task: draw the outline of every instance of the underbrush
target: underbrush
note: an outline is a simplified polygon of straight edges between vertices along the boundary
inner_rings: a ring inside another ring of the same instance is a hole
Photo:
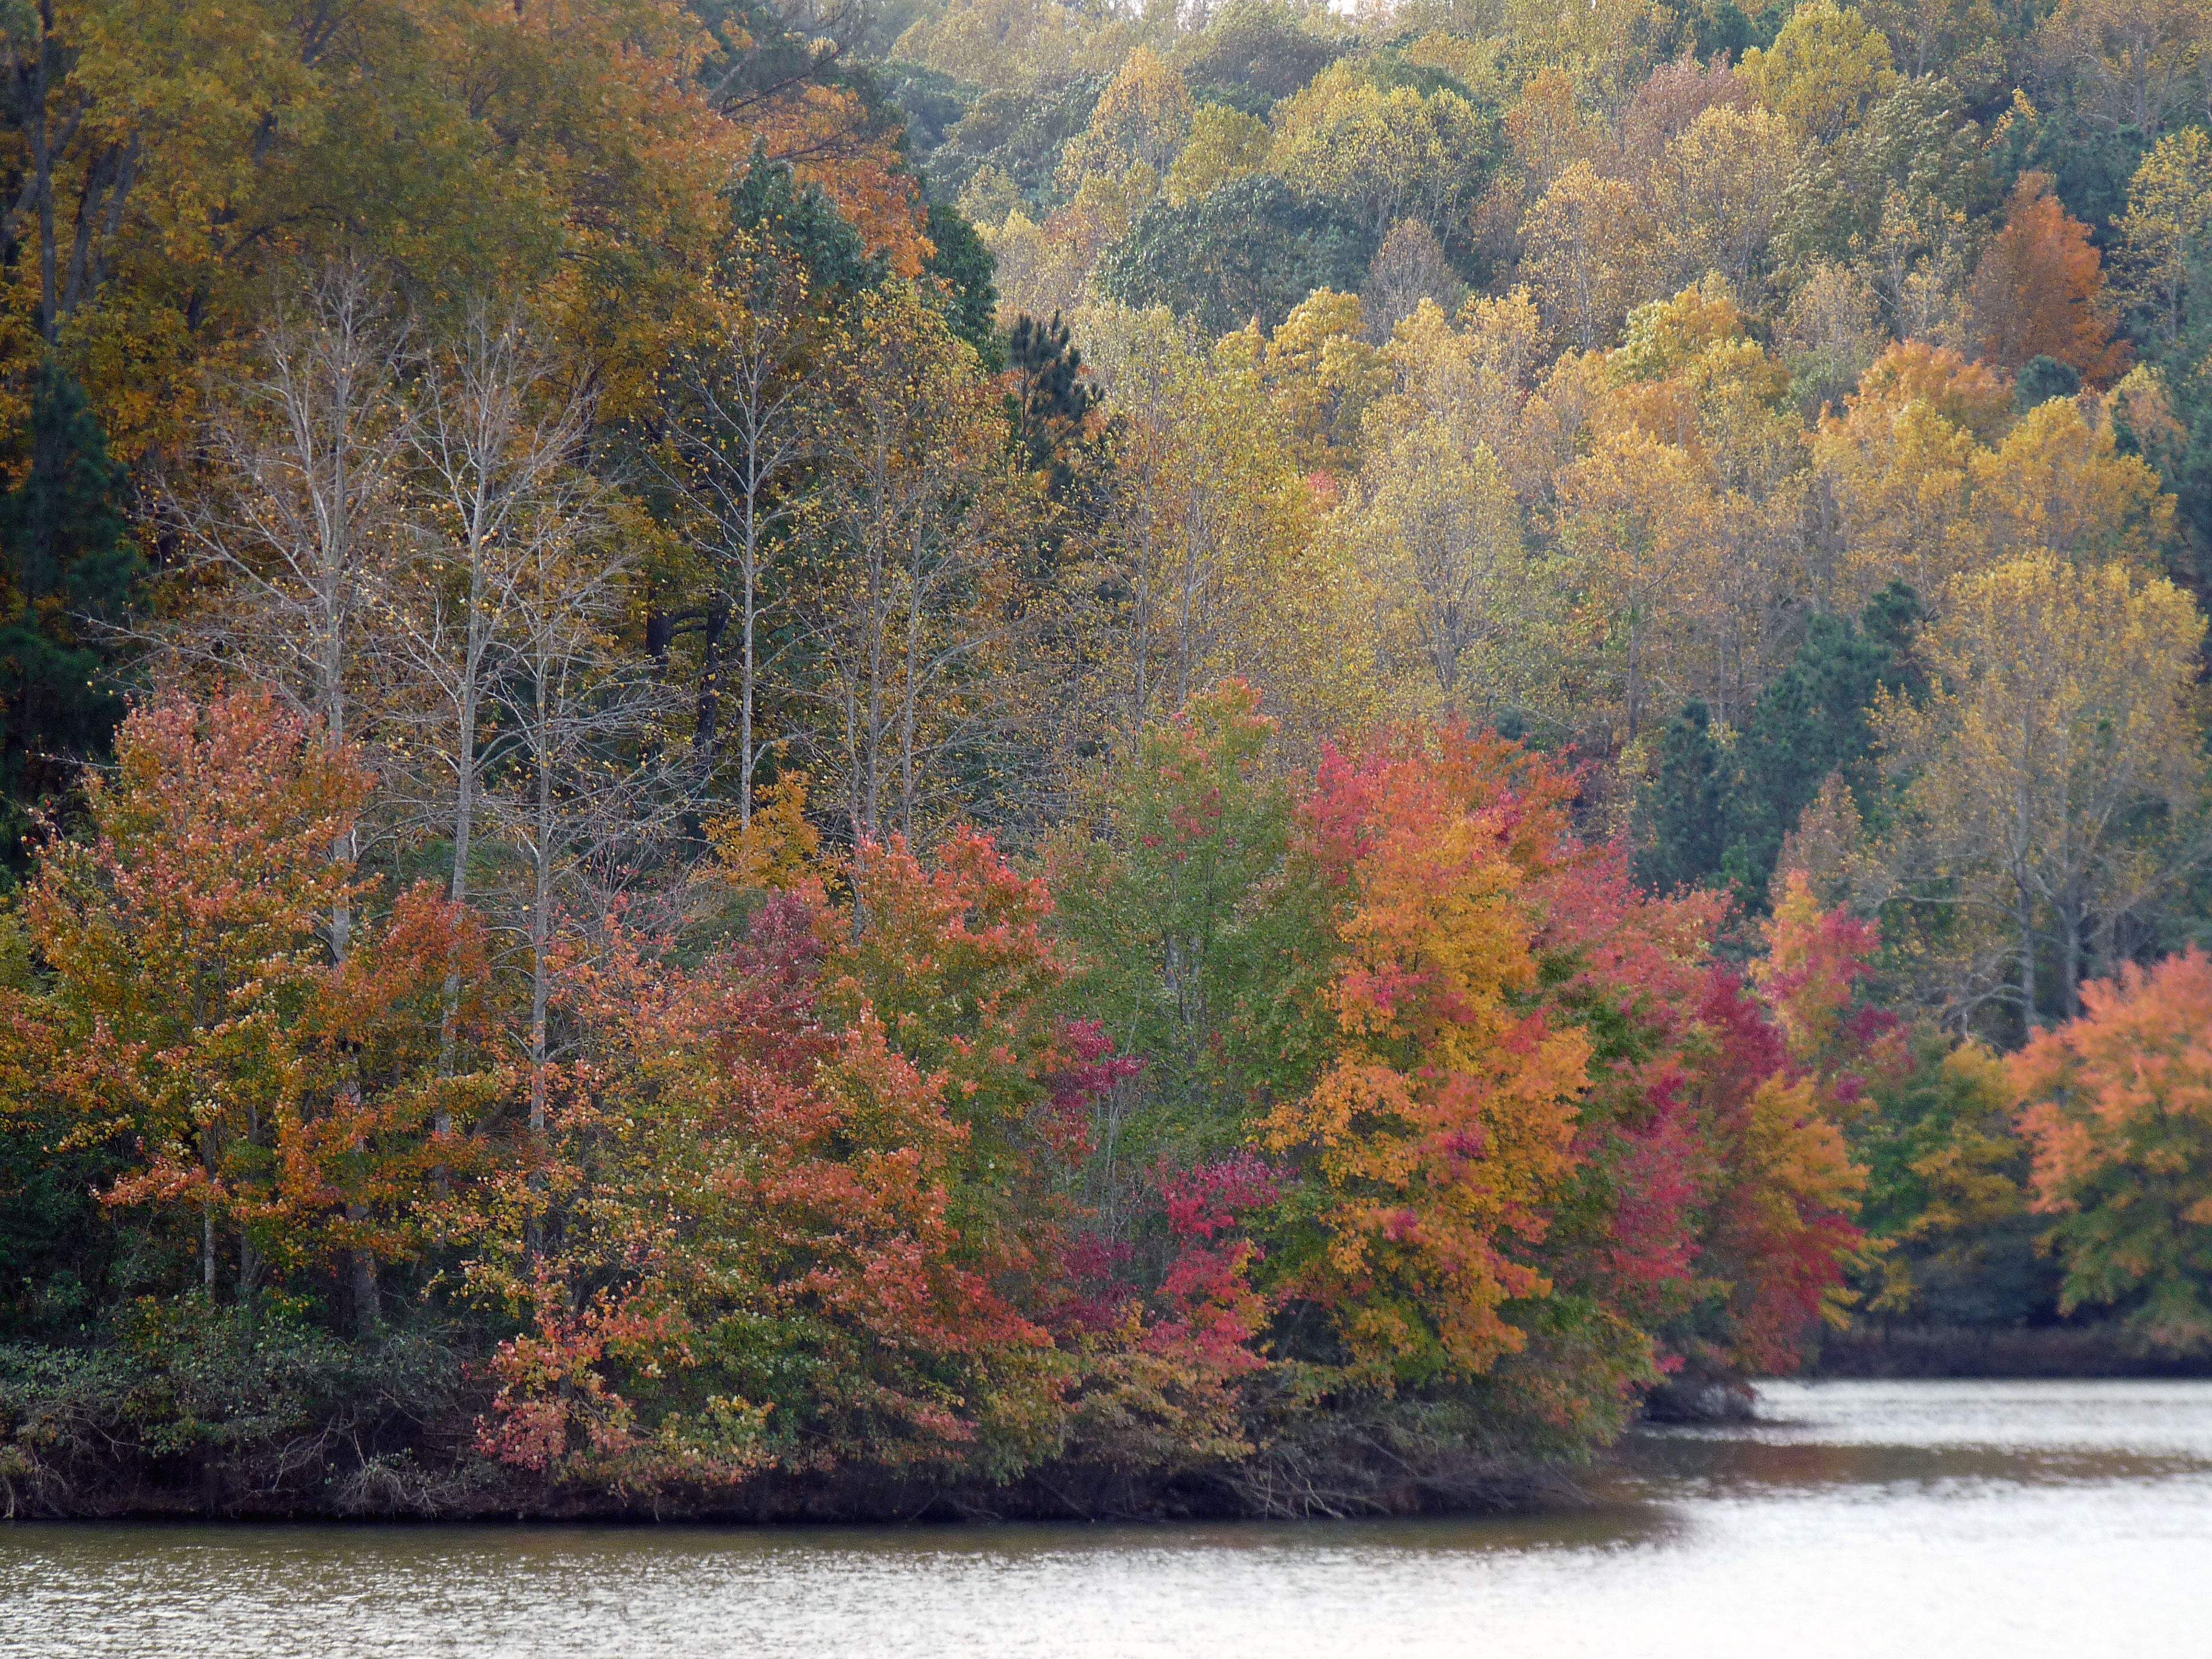
[[[470,1451],[473,1412],[465,1356],[441,1328],[393,1328],[353,1345],[310,1326],[279,1300],[242,1308],[145,1301],[127,1305],[92,1344],[80,1348],[27,1343],[0,1344],[0,1513],[9,1518],[140,1513],[429,1516],[468,1507],[503,1477]]]

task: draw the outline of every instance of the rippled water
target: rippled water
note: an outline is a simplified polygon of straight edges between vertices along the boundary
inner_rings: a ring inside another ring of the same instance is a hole
[[[1592,1510],[1538,1518],[1291,1526],[854,1529],[94,1526],[0,1528],[0,1653],[64,1656],[467,1656],[467,1659],[628,1659],[631,1656],[1166,1656],[1410,1655],[1660,1656],[1932,1655],[1951,1659],[2212,1652],[2212,1382],[1768,1384],[1755,1424],[1637,1436]]]

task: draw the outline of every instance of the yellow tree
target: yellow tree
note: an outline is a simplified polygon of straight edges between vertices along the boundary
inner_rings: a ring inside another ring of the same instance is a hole
[[[1686,452],[1634,426],[1604,436],[1560,480],[1561,535],[1599,615],[1592,620],[1622,657],[1624,679],[1624,738],[1637,741],[1656,685],[1678,693],[1686,688],[1679,667],[1683,653],[1681,598],[1686,588],[1705,586],[1715,547],[1709,528],[1713,506],[1703,470]]]
[[[1486,121],[1474,105],[1448,88],[1426,96],[1407,86],[1385,92],[1351,64],[1338,64],[1277,107],[1272,118],[1275,137],[1268,167],[1304,193],[1341,204],[1377,238],[1400,218],[1418,218],[1442,229],[1470,202],[1492,143]]]
[[[1595,455],[1638,432],[1680,454],[1699,493],[1676,530],[1684,556],[1644,611],[1662,680],[1674,693],[1697,692],[1723,720],[1735,719],[1771,672],[1802,599],[1803,465],[1798,417],[1786,406],[1789,372],[1748,335],[1745,318],[1716,279],[1637,309],[1629,319],[1623,344],[1603,361],[1607,387],[1588,410]]]
[[[1656,244],[1650,217],[1634,187],[1621,180],[1601,177],[1586,163],[1577,163],[1560,176],[1529,210],[1520,230],[1527,249],[1520,273],[1530,284],[1551,325],[1559,335],[1589,350],[1611,342],[1627,312],[1644,298],[1651,281],[1652,255]]]
[[[1581,108],[1572,81],[1557,65],[1547,64],[1530,79],[1504,122],[1506,137],[1528,198],[1539,197],[1571,167],[1582,163],[1607,171],[1612,160],[1612,146],[1602,127]]]
[[[1266,124],[1258,118],[1217,103],[1200,106],[1193,116],[1189,137],[1166,173],[1165,188],[1171,204],[1179,206],[1207,194],[1226,184],[1261,171],[1267,164],[1273,139]]]
[[[824,715],[814,740],[856,841],[916,835],[936,793],[960,769],[936,763],[973,746],[1009,698],[1010,635],[1018,612],[1009,584],[1029,495],[1006,453],[1003,424],[973,356],[915,285],[895,280],[866,298],[835,365],[823,452],[830,464],[802,526],[814,565],[805,619],[824,672],[817,700]]]
[[[959,0],[911,24],[895,43],[892,54],[995,91],[1028,94],[1041,84],[1062,85],[1077,76],[1108,76],[1123,61],[1143,27],[1139,19],[1102,23],[1096,15],[1056,0]]]
[[[2212,252],[2212,141],[2201,128],[2191,127],[2166,135],[2141,161],[2130,184],[2128,210],[2120,222],[2121,247],[2118,262],[2124,290],[2168,347],[2177,343],[2183,325],[2191,271]]]
[[[1782,118],[1763,109],[1741,110],[1719,106],[1707,110],[1669,146],[1651,179],[1655,217],[1674,277],[1694,282],[1709,271],[1719,273],[1744,303],[1753,303],[1770,243],[1781,220],[1799,148]]]
[[[1541,662],[1553,644],[1547,613],[1553,608],[1552,586],[1527,550],[1513,486],[1486,445],[1465,456],[1441,422],[1430,417],[1394,437],[1387,449],[1370,457],[1355,489],[1334,517],[1334,532],[1345,541],[1364,576],[1374,612],[1378,671],[1395,684],[1407,713],[1459,708],[1483,725],[1540,696]]]
[[[1997,556],[2043,549],[2087,565],[2118,560],[2140,570],[2154,570],[2174,521],[2176,500],[2164,492],[2158,473],[2138,456],[2120,454],[2111,415],[2103,400],[2053,398],[2023,416],[1998,447],[1973,456],[1974,514],[1980,544]]]
[[[1550,456],[1534,454],[1524,432],[1533,384],[1546,363],[1546,331],[1534,301],[1527,289],[1515,289],[1502,296],[1472,299],[1461,310],[1457,326],[1434,301],[1423,302],[1397,325],[1383,354],[1395,377],[1395,392],[1372,416],[1400,429],[1425,416],[1442,422],[1464,458],[1486,445],[1505,469],[1525,501],[1550,485]]]
[[[2107,130],[2154,135],[2193,98],[2212,35],[2212,8],[2203,0],[2066,0],[2045,19],[2037,45],[2049,58],[2069,70],[2079,91],[2075,106],[2087,121]]]
[[[1294,309],[1260,349],[1250,330],[1224,343],[1224,349],[1249,338],[1254,343],[1249,355],[1273,404],[1280,426],[1299,460],[1311,469],[1340,471],[1357,456],[1363,414],[1389,381],[1389,371],[1379,353],[1364,337],[1363,307],[1359,296],[1320,289]]]
[[[1084,176],[1071,201],[1039,226],[1016,207],[995,230],[982,232],[981,238],[996,259],[995,281],[1001,320],[1008,325],[1021,313],[1043,318],[1056,311],[1071,314],[1089,300],[1091,274],[1104,251],[1125,234],[1133,219],[1155,196],[1158,181],[1150,167],[1137,161],[1123,173],[1094,172]]]
[[[268,3],[149,5],[46,0],[7,32],[10,139],[27,175],[0,231],[27,249],[33,330],[75,359],[125,455],[179,437],[197,401],[196,359],[241,334],[264,309],[270,273],[340,249],[405,268],[432,306],[468,291],[502,291],[515,299],[551,283],[568,337],[591,342],[602,404],[611,407],[641,394],[675,312],[678,270],[708,246],[723,213],[720,190],[767,123],[757,107],[744,128],[711,105],[697,72],[713,43],[693,14],[667,0],[474,8],[382,0],[329,10]]]
[[[1798,7],[1768,50],[1753,49],[1744,55],[1743,71],[1763,104],[1786,120],[1801,138],[1820,143],[1832,141],[1855,123],[1870,102],[1891,91],[1897,81],[1887,40],[1853,7],[1838,7],[1832,0],[1809,0]]]
[[[1791,365],[1803,405],[1824,416],[1847,398],[1888,343],[1878,322],[1879,298],[1862,274],[1842,264],[1820,263],[1796,276],[1776,330],[1776,345]]]
[[[1373,691],[1344,623],[1347,585],[1331,550],[1314,541],[1315,493],[1283,432],[1249,331],[1231,336],[1212,350],[1168,312],[1101,311],[1086,316],[1086,357],[1105,386],[1115,456],[1111,497],[1077,585],[1087,597],[1079,636],[1086,716],[1112,745],[1133,745],[1143,727],[1222,676],[1241,676],[1263,689],[1292,749],[1310,752],[1334,731],[1359,726]]]
[[[1156,178],[1169,170],[1192,131],[1193,110],[1191,96],[1180,75],[1149,48],[1140,45],[1131,52],[1102,95],[1085,131],[1066,146],[1057,176],[1062,189],[1072,193],[1090,173],[1126,174],[1132,163],[1143,163]]]
[[[1982,451],[1971,433],[1949,423],[1927,399],[1911,399],[1899,406],[1855,399],[1847,416],[1827,416],[1813,438],[1818,499],[1832,517],[1835,553],[1822,572],[1825,600],[1838,611],[1849,615],[1892,581],[1902,580],[1921,594],[1931,597],[1978,558],[1978,537],[1971,519],[1971,467]]]
[[[1592,0],[1563,7],[1550,0],[1507,0],[1472,32],[1487,34],[1499,27],[1489,18],[1501,18],[1512,66],[1531,77],[1546,66],[1557,66],[1572,82],[1583,103],[1613,117],[1625,108],[1677,36],[1676,15],[1655,0]]]
[[[1840,612],[1853,612],[1892,580],[1903,580],[1928,599],[1980,557],[1979,532],[1971,515],[1975,462],[1988,454],[1984,438],[2000,434],[2011,418],[2010,390],[1999,376],[1948,349],[1911,342],[1893,347],[1869,369],[1842,414],[1825,413],[1812,439],[1815,493],[1835,544],[1822,578],[1826,602]]]
[[[1962,908],[2010,931],[2022,1018],[2032,1024],[2047,1000],[2069,1018],[2079,1010],[2080,981],[2094,952],[2111,961],[2116,927],[2157,900],[2201,860],[2206,845],[2197,827],[2204,768],[2197,672],[2206,624],[2190,598],[2163,578],[2142,579],[2120,564],[2086,568],[2040,552],[1958,580],[1922,642],[1934,690],[1923,705],[1885,696],[1876,709],[1876,731],[1908,782],[1909,825],[1894,848],[1908,892]],[[2039,963],[2047,940],[2057,960],[2053,997],[2039,991]]]

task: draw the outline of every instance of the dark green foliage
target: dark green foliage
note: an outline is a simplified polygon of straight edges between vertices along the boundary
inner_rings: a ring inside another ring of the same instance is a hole
[[[2039,355],[2022,366],[2015,384],[2014,403],[2016,410],[2023,415],[2052,398],[2074,397],[2080,392],[2081,383],[2080,374],[2072,367],[2061,363],[2046,355]]]
[[[1662,891],[1705,882],[1719,870],[1724,848],[1723,754],[1711,732],[1710,710],[1702,700],[1692,700],[1670,722],[1662,743],[1659,770],[1644,807],[1653,837],[1638,866],[1643,878]]]
[[[979,90],[940,71],[909,62],[892,58],[877,67],[875,75],[885,97],[902,112],[909,156],[915,164],[924,167],[974,105]]]
[[[1047,205],[1057,200],[1054,181],[1061,150],[1070,137],[1082,132],[1111,76],[1096,76],[1076,81],[1035,98],[1008,91],[990,91],[980,96],[927,159],[932,191],[954,198],[977,172],[986,166],[994,166],[1012,178],[1040,220]]]
[[[1277,100],[1267,94],[1244,86],[1215,83],[1192,89],[1194,104],[1218,106],[1265,120]]]
[[[927,230],[936,249],[925,265],[926,271],[945,284],[947,301],[945,314],[953,333],[975,349],[987,373],[995,373],[1005,366],[995,324],[997,296],[993,283],[996,260],[969,223],[951,205],[933,201],[928,207]]]
[[[1030,542],[1026,569],[1032,580],[1042,580],[1061,565],[1070,534],[1084,524],[1097,525],[1108,508],[1111,478],[1111,445],[1103,422],[1090,418],[1103,399],[1100,388],[1082,377],[1081,350],[1073,344],[1068,327],[1056,312],[1048,322],[1026,314],[1018,316],[1003,346],[1004,355],[1018,380],[1004,399],[1011,440],[1030,471],[1043,475],[1048,512]]]
[[[373,1340],[348,1344],[314,1327],[282,1298],[218,1307],[194,1296],[173,1302],[139,1301],[120,1308],[96,1347],[0,1345],[0,1504],[11,1514],[39,1515],[192,1507],[205,1511],[289,1510],[307,1504],[339,1513],[431,1513],[464,1504],[506,1473],[469,1455],[473,1401],[464,1401],[465,1356],[441,1331],[381,1330]]]
[[[1967,115],[1957,88],[1944,78],[1930,76],[1906,82],[1869,110],[1865,120],[1804,163],[1790,186],[1788,214],[1781,235],[1788,257],[1799,264],[1851,260],[1878,242],[1885,205],[1893,188],[1921,211],[1927,204],[1977,218],[1995,208],[1999,196],[1981,151],[1984,136]]]
[[[870,255],[860,234],[817,186],[800,184],[788,163],[768,161],[758,151],[732,188],[730,199],[732,231],[757,237],[766,252],[802,274],[810,290],[849,295],[875,286],[887,272],[882,258]]]
[[[1081,438],[1085,419],[1101,400],[1100,389],[1081,378],[1081,352],[1072,343],[1069,328],[1056,311],[1048,322],[1026,314],[1018,317],[1005,349],[1009,365],[1020,378],[1018,391],[1009,394],[1009,416],[1032,469],[1049,472],[1054,494],[1063,493],[1071,478],[1070,452]]]
[[[117,1231],[94,1193],[114,1175],[113,1163],[101,1148],[57,1151],[58,1127],[35,1119],[0,1119],[0,1337],[73,1340],[115,1291]],[[10,915],[11,942],[21,942],[21,932]]]
[[[1292,828],[1290,793],[1263,764],[1268,731],[1234,691],[1201,694],[1187,723],[1146,731],[1124,776],[1111,842],[1066,843],[1054,883],[1060,927],[1084,953],[1084,1002],[1146,1064],[1119,1154],[1133,1174],[1166,1153],[1222,1155],[1249,1143],[1257,1103],[1309,1088],[1319,1064],[1310,1023],[1320,1000],[1310,979],[1325,969],[1312,956],[1317,907],[1310,883],[1286,891],[1281,878]]]
[[[2173,539],[2168,556],[2169,573],[2204,603],[2212,574],[2212,383],[2196,371],[2212,354],[2212,256],[2197,261],[2189,271],[2179,333],[2171,346],[2162,346],[2154,336],[2142,348],[2152,364],[2160,369],[2181,436],[2136,434],[2123,411],[2115,418],[2116,440],[2123,452],[2140,454],[2159,467],[2164,486],[2178,498],[2177,522],[2181,533]]]
[[[698,76],[708,99],[722,108],[742,105],[785,86],[817,78],[817,64],[811,35],[793,29],[785,16],[763,0],[690,0],[687,9],[714,45],[698,67]]]
[[[1343,53],[1346,44],[1319,32],[1328,27],[1327,14],[1270,0],[1245,0],[1225,9],[1177,54],[1176,65],[1196,96],[1263,116],[1273,102],[1297,92]]]
[[[1858,625],[1832,616],[1814,617],[1796,659],[1762,692],[1733,744],[1724,750],[1711,731],[1709,710],[1694,702],[1670,725],[1645,811],[1651,838],[1640,863],[1644,877],[1659,886],[1732,883],[1747,908],[1762,908],[1784,840],[1830,774],[1840,772],[1864,810],[1878,809],[1868,710],[1880,690],[1907,695],[1918,685],[1910,662],[1911,634],[1922,611],[1917,597],[1903,584],[1893,584],[1868,606]]]
[[[1748,49],[1768,50],[1792,14],[1793,7],[1781,3],[1770,4],[1754,14],[1747,14],[1735,0],[1711,0],[1687,18],[1698,59],[1708,64],[1724,53],[1731,62],[1740,62]]]
[[[2032,125],[2016,122],[2007,143],[1994,161],[2000,185],[2007,191],[2021,173],[2034,170],[2051,176],[2052,191],[2070,215],[2087,224],[2099,244],[2108,246],[2113,225],[2126,210],[2128,186],[2136,167],[2157,137],[2133,129],[2115,130],[2063,106],[2045,112],[2040,121]]]
[[[0,500],[0,567],[6,586],[0,645],[0,788],[4,791],[8,866],[20,868],[21,838],[36,806],[69,789],[79,761],[104,754],[124,708],[115,675],[118,647],[100,630],[125,621],[144,568],[123,513],[127,475],[107,454],[105,437],[80,385],[51,359],[43,367],[33,394],[27,472],[21,483]]]
[[[1095,280],[1102,293],[1134,306],[1166,305],[1212,334],[1231,331],[1255,318],[1270,331],[1317,288],[1357,292],[1374,253],[1373,241],[1359,227],[1323,205],[1302,201],[1281,179],[1264,174],[1238,179],[1178,209],[1160,198],[1144,211],[1126,237],[1101,260]]]
[[[1986,1056],[1970,1049],[1953,1058],[1950,1041],[1930,1029],[1913,1035],[1911,1067],[1901,1075],[1876,1078],[1872,1107],[1850,1130],[1852,1155],[1869,1172],[1859,1222],[1889,1249],[1875,1274],[1891,1287],[1882,1312],[1896,1311],[1940,1326],[2004,1328],[2055,1318],[2061,1270],[2057,1260],[2037,1249],[2050,1221],[2027,1208],[2029,1150],[2014,1124],[2011,1100]]]

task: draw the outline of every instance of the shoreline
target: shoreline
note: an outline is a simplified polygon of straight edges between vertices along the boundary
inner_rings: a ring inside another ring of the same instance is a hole
[[[1992,1328],[1898,1325],[1856,1327],[1847,1332],[1823,1332],[1798,1376],[1807,1381],[1833,1379],[2090,1380],[2212,1377],[2212,1354],[2166,1356],[2148,1350],[2130,1334],[2114,1325]]]

